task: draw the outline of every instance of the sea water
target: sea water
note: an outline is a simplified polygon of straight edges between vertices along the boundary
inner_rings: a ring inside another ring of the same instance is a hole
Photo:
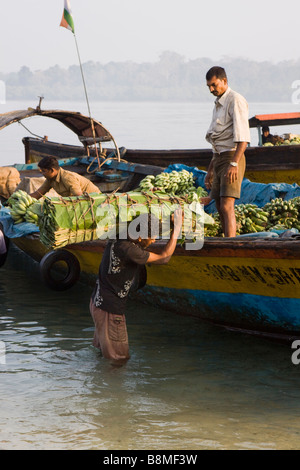
[[[268,341],[254,336],[243,335],[204,323],[180,311],[176,314],[137,302],[129,301],[127,319],[131,358],[124,367],[114,367],[92,346],[93,326],[88,307],[92,286],[80,282],[67,292],[52,292],[41,281],[37,264],[11,244],[7,261],[0,271],[0,449],[51,450],[155,450],[300,449],[300,366],[292,361],[292,344]],[[201,140],[210,117],[211,105],[172,103],[96,103],[94,116],[119,136],[118,144],[130,148],[195,148],[204,146]],[[11,128],[0,132],[1,165],[23,161],[23,149],[10,133]],[[292,110],[282,104],[253,105],[253,114]],[[74,103],[55,103],[47,108],[82,110]],[[7,103],[7,110],[23,109],[22,103]],[[15,123],[16,132],[20,138],[29,133]],[[44,119],[44,133],[49,132],[48,121]],[[182,140],[178,134],[178,128],[182,128]]]

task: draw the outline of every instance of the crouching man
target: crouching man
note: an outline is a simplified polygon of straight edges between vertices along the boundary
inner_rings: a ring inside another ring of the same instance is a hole
[[[75,196],[81,196],[84,192],[89,193],[100,193],[100,189],[88,179],[81,175],[64,169],[60,167],[56,157],[44,157],[38,164],[41,172],[46,179],[39,189],[38,189],[30,195],[38,200],[53,188],[61,197]]]

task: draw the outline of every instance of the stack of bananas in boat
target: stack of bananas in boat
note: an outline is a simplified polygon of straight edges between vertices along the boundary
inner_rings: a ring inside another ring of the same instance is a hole
[[[267,230],[268,222],[268,218],[269,214],[264,209],[257,206],[253,204],[240,204],[235,207],[235,211],[237,224],[237,234],[255,233],[265,231]]]
[[[32,223],[38,226],[39,222],[39,218],[41,215],[41,203],[37,199],[33,198],[28,194],[24,191],[18,190],[11,195],[7,202],[7,203],[10,208],[10,214],[13,219],[15,224],[18,224],[24,222]]]
[[[249,203],[250,204],[241,204],[235,206],[235,213],[237,225],[236,231],[237,235],[253,233],[262,232],[267,230],[268,222],[268,213],[265,209]],[[205,236],[209,237],[216,236],[221,236],[223,235],[220,217],[218,213],[212,214],[216,224],[206,227],[205,230]]]
[[[281,198],[276,198],[265,204],[264,207],[260,208],[253,204],[245,204],[237,205],[235,209],[237,221],[239,226],[239,234],[275,230],[285,230],[293,228],[300,230],[300,196],[286,201]]]
[[[300,197],[296,197],[285,202],[283,199],[279,198],[274,199],[268,203],[264,206],[264,210],[268,212],[268,229],[272,228],[277,230],[286,229],[297,228],[300,232]]]
[[[148,175],[140,182],[138,190],[142,191],[157,191],[164,192],[171,195],[183,197],[192,193],[197,192],[197,196],[203,197],[207,196],[207,192],[201,187],[196,188],[194,184],[194,177],[193,173],[183,169],[184,170],[178,171],[174,170],[170,173],[166,172],[162,172],[156,176],[152,175]]]
[[[280,230],[286,230],[294,228],[300,231],[300,197],[297,197],[286,201],[281,198],[276,198],[267,203],[261,208],[254,204],[240,204],[235,206],[235,212],[237,224],[237,235],[252,233],[257,233],[265,231]],[[222,236],[222,229],[219,214],[215,213],[213,217],[215,221],[214,225],[207,226],[205,229],[205,236],[209,237],[214,236]]]

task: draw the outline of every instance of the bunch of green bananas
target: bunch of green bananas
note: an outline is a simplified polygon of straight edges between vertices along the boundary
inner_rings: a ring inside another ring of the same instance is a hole
[[[254,204],[241,204],[235,206],[235,212],[237,224],[237,235],[242,234],[253,233],[272,230],[285,230],[293,228],[300,230],[300,197],[296,197],[285,202],[282,198],[276,198],[267,203],[263,208],[260,208]],[[205,228],[205,236],[211,237],[218,236],[222,236],[222,226],[221,226],[219,214],[215,213],[213,216],[215,224]]]
[[[218,212],[209,215],[213,218],[215,223],[207,226],[204,226],[204,236],[207,237],[223,237],[223,233],[220,216]]]
[[[222,230],[220,221],[216,219],[215,214],[214,216],[215,224],[212,224],[204,227],[204,236],[207,237],[221,237],[222,235]]]
[[[36,225],[39,225],[39,220],[42,214],[42,206],[40,202],[38,200],[37,202],[33,202],[28,208],[25,215],[25,221],[29,223],[32,223]]]
[[[154,189],[154,185],[155,177],[154,175],[148,175],[142,180],[141,181],[139,185],[139,189],[142,191],[147,191],[152,190]]]
[[[143,191],[156,190],[175,195],[182,196],[191,192],[196,191],[196,187],[194,185],[194,178],[193,173],[186,170],[178,171],[174,170],[169,173],[165,172],[159,173],[156,177],[153,175],[148,175],[141,181],[139,186],[139,190]],[[204,189],[203,191],[206,195],[207,194]]]
[[[271,201],[264,206],[264,210],[268,213],[268,229],[273,228],[277,229],[282,228],[288,229],[295,228],[300,230],[299,210],[300,206],[300,198],[295,198],[285,202],[282,198],[276,198]]]
[[[260,232],[267,230],[268,222],[268,217],[269,215],[267,211],[253,204],[247,203],[249,204],[240,204],[235,206],[235,212],[237,224],[237,234],[253,233]]]
[[[10,213],[16,225],[25,221],[38,225],[39,215],[37,215],[41,212],[38,212],[37,207],[34,208],[35,205],[41,207],[40,203],[36,199],[32,197],[24,191],[20,190],[16,190],[10,197],[7,202],[10,209]]]
[[[254,204],[241,204],[235,206],[235,214],[237,223],[237,227],[236,231],[237,235],[245,234],[250,233],[255,233],[265,231],[268,223],[268,213]],[[204,235],[207,237],[218,237],[223,236],[223,231],[220,218],[219,213],[214,213],[213,217],[216,223],[204,229]]]

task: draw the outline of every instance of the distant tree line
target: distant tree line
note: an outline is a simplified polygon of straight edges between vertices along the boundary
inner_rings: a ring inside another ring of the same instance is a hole
[[[300,61],[283,61],[278,63],[266,62],[258,62],[241,58],[225,58],[216,62],[208,58],[200,58],[192,60],[187,60],[182,56],[172,51],[164,51],[157,62],[136,63],[131,61],[121,62],[110,62],[106,64],[90,61],[83,64],[84,74],[89,96],[91,100],[140,101],[154,100],[173,101],[206,101],[211,100],[206,86],[205,75],[208,69],[214,65],[221,65],[226,69],[231,87],[245,96],[249,102],[290,102],[293,92],[292,84],[300,80]],[[67,70],[56,65],[44,70],[31,71],[25,64],[18,72],[6,73],[0,73],[0,79],[6,83],[6,99],[11,100],[34,99],[41,94],[48,100],[84,100],[84,92],[81,74],[79,65],[72,65]]]

